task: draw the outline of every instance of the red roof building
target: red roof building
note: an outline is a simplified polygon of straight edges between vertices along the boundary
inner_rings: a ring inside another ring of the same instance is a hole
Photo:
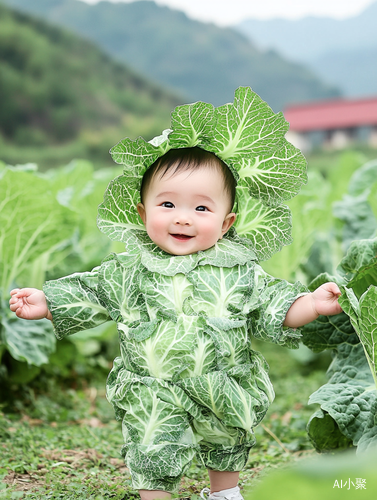
[[[331,148],[339,148],[344,147],[355,141],[362,141],[377,148],[377,98],[352,100],[341,99],[288,106],[284,111],[285,117],[290,124],[290,129],[287,135],[288,140],[302,149],[307,150],[316,145]]]

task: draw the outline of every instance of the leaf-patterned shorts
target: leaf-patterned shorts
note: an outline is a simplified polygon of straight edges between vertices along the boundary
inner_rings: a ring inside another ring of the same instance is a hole
[[[151,377],[137,375],[125,369],[121,358],[117,358],[108,379],[107,390],[108,399],[114,405],[117,419],[122,421],[122,428],[125,443],[121,451],[131,472],[134,489],[177,491],[182,476],[189,467],[196,453],[199,459],[206,468],[219,471],[240,471],[246,464],[250,448],[256,443],[252,429],[263,417],[269,404],[269,399],[263,391],[258,391],[258,400],[240,386],[245,370],[249,372],[260,371],[262,358],[257,356],[255,366],[236,367],[228,372],[218,371],[190,379],[183,379],[175,383]],[[249,412],[251,403],[255,411]]]

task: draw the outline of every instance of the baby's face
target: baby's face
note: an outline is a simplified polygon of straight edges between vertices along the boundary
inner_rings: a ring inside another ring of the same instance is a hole
[[[236,214],[229,212],[229,195],[225,192],[223,177],[217,169],[209,168],[202,168],[194,171],[184,171],[172,175],[168,172],[161,180],[157,175],[152,180],[145,197],[144,204],[138,203],[138,211],[146,227],[147,233],[154,243],[165,251],[173,255],[186,255],[210,248],[223,236],[235,221]]]

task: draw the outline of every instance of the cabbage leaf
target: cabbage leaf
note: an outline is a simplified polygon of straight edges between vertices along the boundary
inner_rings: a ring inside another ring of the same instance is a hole
[[[308,425],[309,435],[317,449],[321,451],[339,447],[346,447],[352,444],[358,447],[358,451],[367,449],[376,440],[377,432],[375,417],[377,410],[377,377],[376,364],[377,342],[377,315],[376,311],[377,291],[377,238],[353,241],[347,253],[338,266],[336,276],[320,275],[308,286],[312,290],[326,281],[336,281],[342,292],[339,302],[344,312],[331,318],[321,316],[314,322],[304,327],[303,340],[306,345],[317,352],[326,349],[334,349],[334,359],[328,370],[329,382],[311,395],[309,403],[320,403],[320,410],[313,415]],[[326,437],[331,424],[336,438],[330,440]]]
[[[155,160],[170,150],[197,146],[215,154],[229,167],[237,182],[235,208],[237,218],[234,228],[238,235],[249,239],[258,260],[267,260],[284,246],[291,243],[291,220],[289,208],[281,203],[294,197],[307,180],[305,159],[301,152],[284,138],[289,126],[281,112],[276,114],[259,96],[248,87],[239,87],[235,93],[234,102],[215,108],[211,104],[200,102],[179,106],[172,112],[171,127],[149,142],[139,137],[133,141],[127,138],[123,139],[110,150],[114,161],[124,166],[124,176],[120,176],[111,183],[98,212],[98,227],[113,240],[125,242],[127,230],[146,232],[135,206],[140,200],[139,194],[142,176]]]

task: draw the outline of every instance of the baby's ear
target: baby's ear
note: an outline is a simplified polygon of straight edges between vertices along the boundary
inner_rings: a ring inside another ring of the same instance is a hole
[[[237,215],[234,213],[229,213],[225,218],[223,222],[221,231],[222,233],[221,238],[230,228],[234,223]]]
[[[146,222],[146,213],[145,208],[143,204],[139,202],[137,205],[137,210],[145,226]]]

